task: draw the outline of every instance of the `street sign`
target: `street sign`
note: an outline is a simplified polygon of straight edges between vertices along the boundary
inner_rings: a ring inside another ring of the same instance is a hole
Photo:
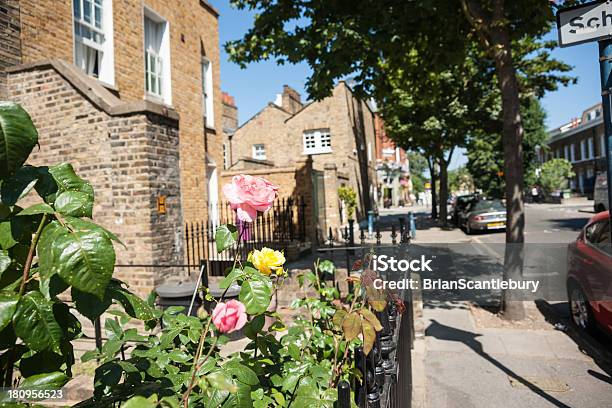
[[[606,168],[608,191],[608,206],[610,229],[612,230],[612,97],[612,0],[598,1],[558,10],[557,19],[559,37],[560,46],[570,46],[592,41],[598,41],[602,104],[603,108],[604,118]],[[612,233],[609,241],[612,245]]]
[[[559,42],[561,47],[565,47],[612,37],[612,2],[608,1],[597,1],[559,10],[557,14],[557,25],[559,37]]]

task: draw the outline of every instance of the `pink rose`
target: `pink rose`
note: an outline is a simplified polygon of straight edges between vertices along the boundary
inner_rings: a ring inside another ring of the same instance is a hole
[[[246,310],[244,304],[236,300],[231,300],[226,303],[221,302],[216,305],[212,313],[213,323],[221,333],[230,333],[241,329],[247,321]]]
[[[232,209],[236,210],[238,219],[247,222],[253,222],[257,216],[257,212],[264,212],[271,208],[273,202],[277,196],[278,187],[274,185],[264,178],[247,175],[237,175],[232,178],[232,182],[223,186],[223,193],[231,205]]]

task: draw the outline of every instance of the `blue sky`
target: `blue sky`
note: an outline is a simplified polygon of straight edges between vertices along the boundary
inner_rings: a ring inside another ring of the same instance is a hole
[[[302,94],[303,99],[308,99],[303,88],[311,69],[305,64],[277,66],[272,60],[249,65],[245,70],[227,60],[227,55],[222,46],[221,53],[221,80],[222,89],[235,97],[238,106],[240,124],[247,120],[275,98],[276,94],[281,92],[283,84],[288,84]],[[590,43],[564,49],[558,48],[553,51],[553,56],[573,66],[572,74],[578,78],[578,84],[567,87],[562,87],[557,91],[546,94],[542,101],[543,106],[547,112],[547,127],[552,129],[580,116],[584,109],[600,101],[600,87],[597,43]],[[253,14],[245,10],[236,10],[230,7],[228,0],[210,0],[220,13],[219,32],[221,45],[227,41],[241,38],[252,23]],[[457,167],[466,161],[461,151],[456,153],[451,168]],[[556,38],[556,32],[552,32],[550,38]]]

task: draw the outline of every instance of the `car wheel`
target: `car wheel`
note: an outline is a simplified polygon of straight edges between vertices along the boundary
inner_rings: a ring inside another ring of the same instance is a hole
[[[578,284],[573,283],[568,287],[569,309],[572,320],[572,322],[582,330],[589,332],[593,332],[596,327],[596,324],[592,309],[586,296]]]
[[[602,204],[598,204],[595,208],[595,212],[597,213],[605,211],[605,206]]]

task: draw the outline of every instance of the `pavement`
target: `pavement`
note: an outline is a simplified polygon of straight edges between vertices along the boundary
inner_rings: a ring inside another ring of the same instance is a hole
[[[510,322],[470,302],[459,299],[442,300],[425,298],[417,315],[417,337],[413,353],[413,407],[422,408],[556,407],[597,408],[612,407],[612,348],[610,339],[601,333],[593,337],[582,332],[571,325],[566,303],[560,299],[548,301],[524,302],[529,318],[519,323]],[[463,248],[466,267],[449,268],[447,273],[457,276],[464,274],[479,276],[485,273],[501,276],[503,265],[503,251],[504,233],[481,234],[470,237],[458,229],[442,229],[427,217],[427,208],[412,208],[417,214],[417,234],[413,247]],[[562,204],[527,204],[526,209],[526,240],[535,254],[545,244],[554,244],[560,252],[577,236],[579,231],[592,215],[592,202],[580,200],[567,200]],[[478,252],[489,261],[480,271],[472,259]],[[563,254],[554,254],[562,262],[565,258]],[[499,299],[498,294],[492,293],[490,297]],[[471,255],[466,248],[475,248]]]
[[[612,370],[604,364],[600,365],[590,356],[582,352],[580,348],[565,332],[556,330],[536,330],[504,328],[480,328],[476,326],[470,308],[453,305],[426,306],[423,311],[423,320],[425,324],[425,336],[417,341],[415,359],[420,360],[420,367],[423,371],[414,375],[424,377],[424,383],[415,384],[415,407],[429,408],[514,407],[561,407],[602,408],[612,406]]]

